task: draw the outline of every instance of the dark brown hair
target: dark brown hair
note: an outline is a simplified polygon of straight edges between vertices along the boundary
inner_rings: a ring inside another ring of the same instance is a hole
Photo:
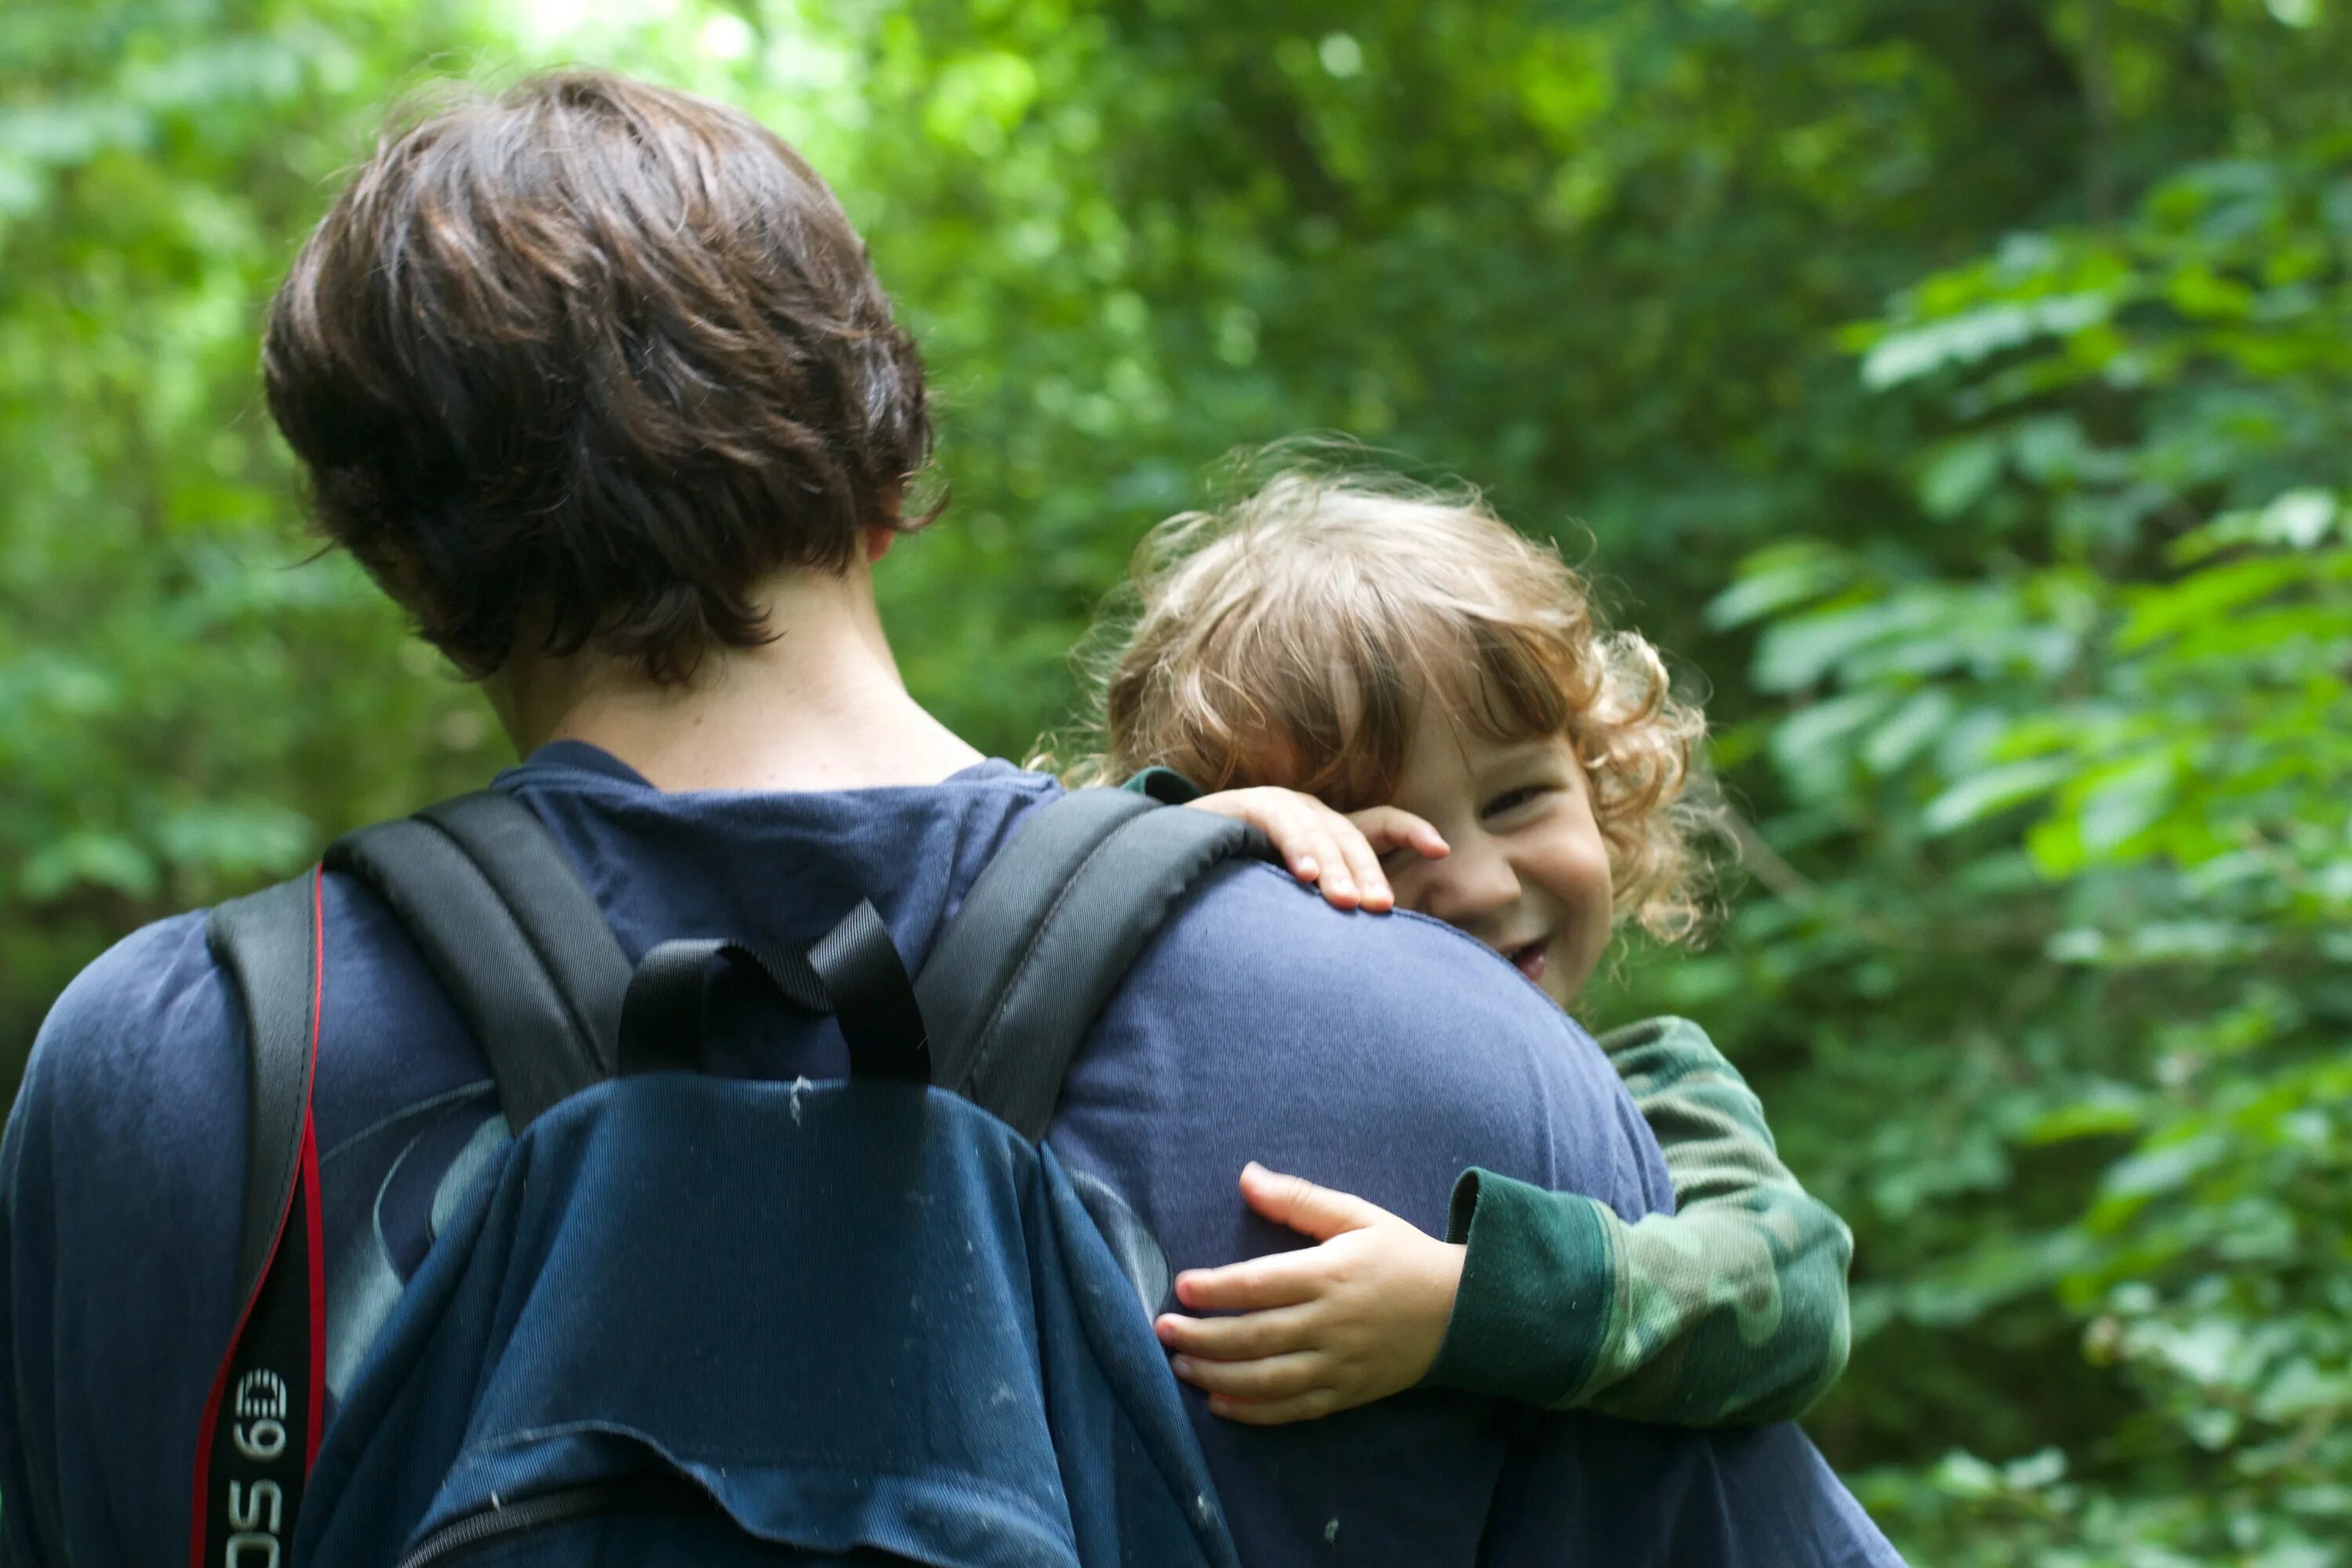
[[[308,471],[319,521],[413,615],[423,636],[476,677],[498,668],[527,639],[551,655],[595,644],[663,682],[685,680],[714,642],[744,647],[772,637],[750,591],[778,568],[845,569],[867,526],[913,529],[900,504],[931,443],[920,362],[831,191],[788,145],[741,112],[610,74],[564,71],[530,79],[493,100],[464,99],[385,136],[310,238],[272,303],[263,356],[269,408]]]

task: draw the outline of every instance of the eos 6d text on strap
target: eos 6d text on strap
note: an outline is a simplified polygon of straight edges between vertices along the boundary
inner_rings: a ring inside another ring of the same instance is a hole
[[[207,942],[236,981],[247,1015],[250,1098],[249,1144],[238,1275],[240,1316],[209,1395],[198,1439],[191,1535],[191,1568],[278,1568],[287,1552],[324,1420],[324,1294],[316,1142],[310,1106],[324,971],[320,873],[310,876],[217,908],[207,927]]]

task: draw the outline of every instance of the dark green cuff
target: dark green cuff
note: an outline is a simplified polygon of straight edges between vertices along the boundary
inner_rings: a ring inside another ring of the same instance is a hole
[[[1152,766],[1139,772],[1122,784],[1124,790],[1143,795],[1164,805],[1181,805],[1199,798],[1203,792],[1176,770],[1163,766]]]
[[[1468,1245],[1459,1289],[1440,1352],[1424,1381],[1429,1384],[1556,1407],[1575,1396],[1590,1381],[1605,1341],[1615,1296],[1608,1235],[1591,1199],[1551,1192],[1475,1167],[1459,1177],[1451,1202],[1447,1240]]]

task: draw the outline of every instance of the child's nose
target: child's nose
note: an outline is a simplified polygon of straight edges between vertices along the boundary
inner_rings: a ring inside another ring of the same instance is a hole
[[[1467,929],[1479,927],[1487,918],[1515,903],[1520,895],[1520,883],[1508,860],[1492,842],[1481,837],[1470,845],[1454,841],[1452,854],[1430,868],[1434,876],[1425,912],[1450,924]]]

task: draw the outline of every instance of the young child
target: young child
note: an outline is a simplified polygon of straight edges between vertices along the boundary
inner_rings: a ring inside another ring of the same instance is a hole
[[[1476,501],[1388,483],[1290,474],[1223,514],[1187,514],[1160,526],[1137,557],[1140,609],[1110,671],[1099,716],[1100,752],[1080,773],[1247,820],[1265,830],[1293,873],[1340,908],[1405,909],[1451,922],[1496,950],[1496,984],[1534,984],[1570,1006],[1622,920],[1678,941],[1696,924],[1693,837],[1707,812],[1685,789],[1704,718],[1671,696],[1663,663],[1641,637],[1601,628],[1580,577]],[[1181,1305],[1157,1325],[1180,1376],[1209,1392],[1216,1414],[1257,1425],[1308,1419],[1425,1383],[1650,1421],[1704,1426],[1793,1418],[1832,1384],[1846,1358],[1848,1229],[1780,1164],[1757,1099],[1695,1024],[1664,1017],[1617,1029],[1600,1041],[1660,1142],[1678,1212],[1628,1224],[1599,1202],[1472,1169],[1458,1181],[1443,1241],[1361,1199],[1250,1165],[1241,1189],[1253,1208],[1319,1244],[1177,1278]]]

